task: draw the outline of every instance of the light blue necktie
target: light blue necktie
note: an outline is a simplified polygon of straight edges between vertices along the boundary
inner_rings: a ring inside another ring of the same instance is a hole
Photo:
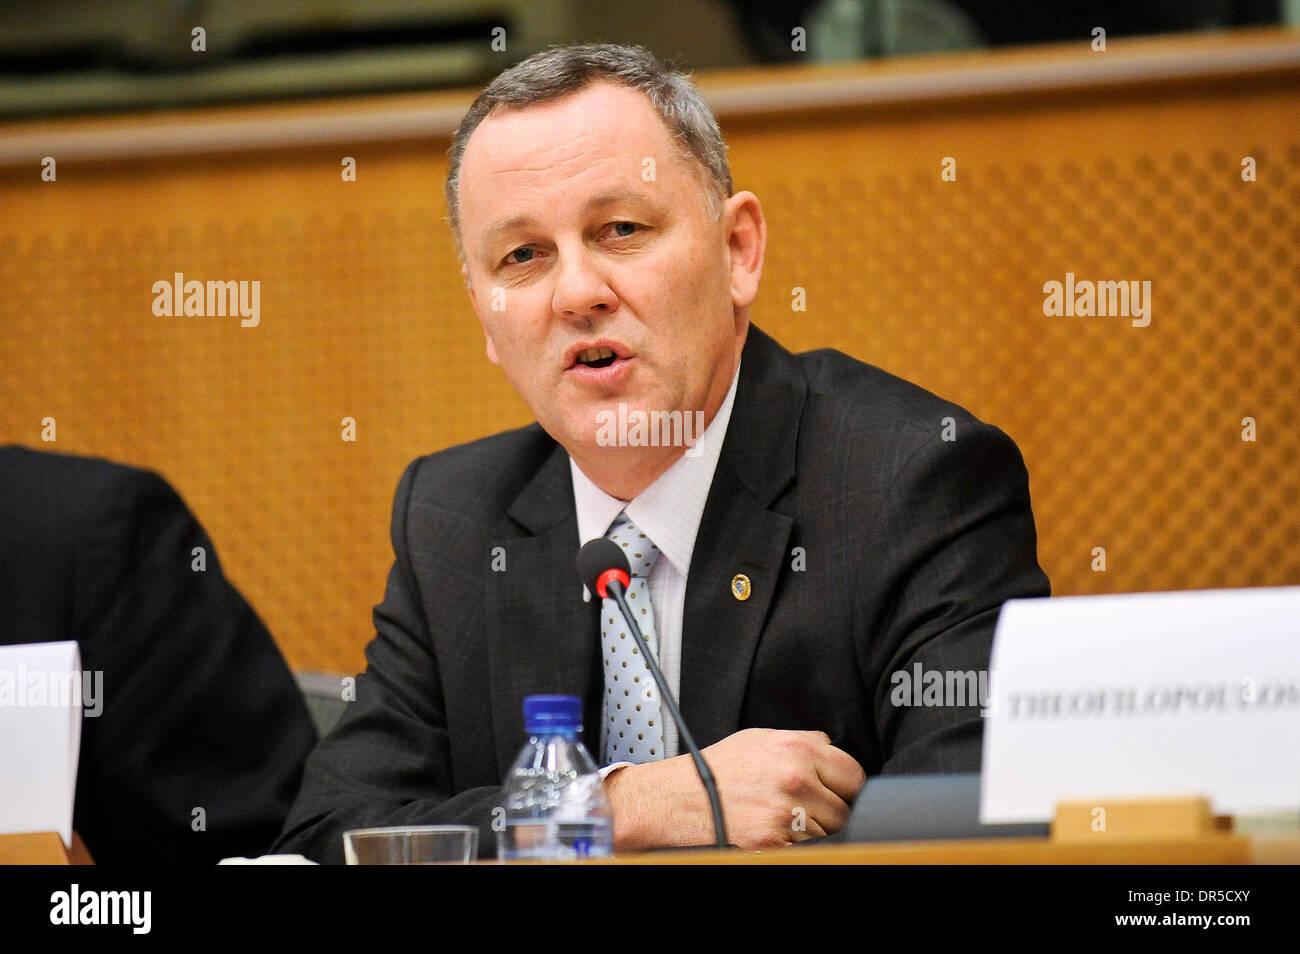
[[[605,764],[622,761],[638,763],[665,758],[659,690],[614,600],[606,598],[602,601],[601,632],[606,694],[604,698]],[[607,536],[622,548],[630,567],[632,579],[624,596],[652,653],[658,653],[657,638],[647,579],[661,551],[625,514],[619,514]]]

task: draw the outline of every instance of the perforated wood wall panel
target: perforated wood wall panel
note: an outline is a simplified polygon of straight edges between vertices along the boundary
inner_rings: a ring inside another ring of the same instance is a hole
[[[764,198],[772,233],[764,312],[789,346],[804,348],[832,343],[946,396],[1011,433],[1027,458],[1040,537],[1040,557],[1059,594],[1300,583],[1300,433],[1296,429],[1297,291],[1300,285],[1300,141],[1293,119],[1300,111],[1295,93],[1207,95],[1204,91],[1151,99],[1055,102],[1048,108],[921,116],[864,123],[833,121],[805,126],[794,137],[773,126],[732,138],[740,180]],[[1043,283],[1066,280],[1067,271],[1078,280],[1150,280],[1150,324],[1141,328],[1125,317],[1045,316]],[[789,315],[793,287],[807,290],[807,314]],[[956,159],[957,181],[940,181],[941,157]],[[1256,182],[1242,181],[1242,159],[1256,160]],[[1093,570],[1095,547],[1105,548],[1106,571]],[[1256,441],[1242,440],[1246,417],[1255,420]]]
[[[796,350],[832,345],[937,391],[1011,433],[1026,454],[1044,563],[1057,594],[1300,583],[1295,364],[1300,233],[1300,104],[1294,86],[1262,83],[1168,90],[726,122],[737,186],[757,192],[769,217],[771,247],[755,321]],[[295,667],[355,671],[391,557],[387,537],[392,489],[413,456],[529,421],[531,416],[483,354],[481,335],[460,283],[440,197],[445,142],[432,141],[121,163],[60,163],[56,184],[25,168],[0,174],[1,441],[104,456],[159,470],[181,491],[212,535],[228,573],[263,616]],[[261,325],[242,329],[237,318],[155,318],[152,285],[180,271],[190,278],[261,281]],[[1080,279],[1151,281],[1151,324],[1135,328],[1127,317],[1046,317],[1043,284],[1070,273]],[[340,180],[341,155],[358,159],[358,182]],[[57,443],[41,445],[41,418],[57,419]],[[1242,157],[1256,159],[1257,182],[1241,181]],[[342,418],[356,419],[358,441],[341,441]],[[1242,418],[1255,418],[1258,440],[1242,441]],[[956,182],[940,178],[943,157],[956,159]],[[791,310],[795,287],[805,290],[807,311]],[[1093,570],[1094,547],[1105,547],[1107,570]]]

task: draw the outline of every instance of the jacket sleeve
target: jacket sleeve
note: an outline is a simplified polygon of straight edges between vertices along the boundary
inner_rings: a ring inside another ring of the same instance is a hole
[[[337,724],[307,761],[302,788],[275,851],[299,853],[323,863],[343,862],[342,834],[347,830],[383,826],[433,824],[467,824],[479,826],[479,856],[495,857],[496,847],[492,808],[500,804],[501,788],[494,786],[474,787],[454,794],[448,728],[439,667],[409,556],[406,523],[412,488],[421,462],[417,459],[405,471],[396,494],[391,528],[395,559],[389,575],[384,600],[374,611],[376,634],[366,649],[367,668],[356,680],[355,695]]]
[[[885,631],[889,634],[875,694],[876,722],[885,759],[882,774],[972,772],[980,770],[982,727],[979,687],[986,684],[993,634],[1001,606],[1007,599],[1050,595],[1050,583],[1037,562],[1036,532],[1030,502],[1027,472],[1017,446],[999,429],[965,417],[951,441],[928,435],[899,470],[895,508],[891,510],[886,530],[901,559]],[[934,704],[914,704],[918,672],[928,679],[943,678],[945,694]]]
[[[99,863],[212,863],[226,856],[263,854],[277,835],[297,790],[304,760],[317,737],[297,683],[261,620],[223,574],[212,543],[175,491],[155,473],[105,464],[89,472],[69,510],[84,508],[81,539],[75,543],[73,637],[80,643],[84,669],[102,675],[102,710],[89,707],[83,725],[74,825]]]

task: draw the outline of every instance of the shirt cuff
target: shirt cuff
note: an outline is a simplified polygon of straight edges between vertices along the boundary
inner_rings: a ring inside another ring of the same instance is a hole
[[[618,769],[632,765],[634,763],[623,761],[625,762],[617,762],[600,768],[599,771],[602,781],[603,781],[611,774]]]

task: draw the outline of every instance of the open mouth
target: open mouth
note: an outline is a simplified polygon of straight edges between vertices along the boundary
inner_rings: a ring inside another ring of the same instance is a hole
[[[576,364],[596,369],[604,368],[610,366],[616,359],[614,352],[607,348],[592,348],[578,354],[576,358]]]
[[[636,359],[630,348],[612,336],[576,342],[565,354],[564,373],[568,379],[580,386],[607,390],[622,385]]]

